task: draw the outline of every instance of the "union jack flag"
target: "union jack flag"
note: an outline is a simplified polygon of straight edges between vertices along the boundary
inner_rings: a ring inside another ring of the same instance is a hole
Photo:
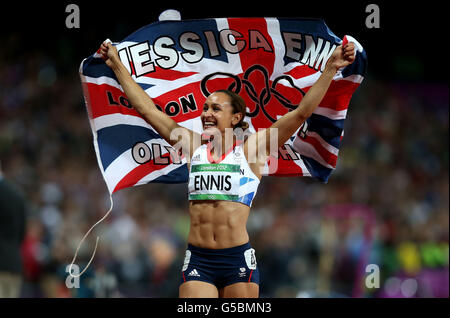
[[[208,95],[218,89],[231,89],[245,99],[247,107],[246,119],[252,132],[268,127],[280,117],[297,106],[304,95],[319,77],[327,60],[337,45],[343,41],[332,33],[323,21],[314,19],[262,18],[218,18],[214,19],[155,22],[140,29],[115,45],[122,61],[134,79],[153,100],[159,109],[169,115],[180,125],[200,133],[202,128],[200,117],[203,103]],[[171,183],[183,183],[188,181],[188,172],[185,158],[179,156],[169,144],[132,108],[115,75],[97,52],[82,61],[80,68],[80,75],[99,166],[111,194],[123,188],[154,182]],[[364,78],[367,64],[366,52],[357,41],[349,37],[355,44],[357,49],[355,62],[337,73],[325,97],[312,115],[285,144],[279,148],[276,171],[266,170],[268,175],[281,176],[313,176],[325,183],[335,168],[344,131],[344,122],[351,97]]]

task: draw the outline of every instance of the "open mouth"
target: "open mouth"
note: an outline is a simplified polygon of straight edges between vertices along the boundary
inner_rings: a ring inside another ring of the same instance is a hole
[[[208,129],[211,128],[216,127],[216,122],[214,121],[204,121],[203,125],[204,129]]]

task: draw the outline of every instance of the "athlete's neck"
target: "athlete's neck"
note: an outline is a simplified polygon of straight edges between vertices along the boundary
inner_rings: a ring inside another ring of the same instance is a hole
[[[233,129],[227,129],[226,128],[225,133],[222,133],[220,138],[217,138],[217,136],[213,136],[211,137],[209,146],[210,152],[215,158],[219,158],[233,148],[237,141],[236,137],[233,132]]]

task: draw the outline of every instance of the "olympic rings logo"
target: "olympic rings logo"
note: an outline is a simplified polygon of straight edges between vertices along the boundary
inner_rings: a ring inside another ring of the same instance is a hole
[[[278,119],[272,117],[265,109],[265,107],[270,101],[273,96],[285,107],[291,110],[295,109],[298,105],[293,103],[279,92],[276,89],[277,84],[282,80],[286,80],[290,85],[293,88],[299,92],[303,97],[306,93],[300,88],[295,85],[292,78],[287,75],[282,75],[276,78],[270,86],[269,79],[269,74],[266,68],[260,65],[254,65],[246,70],[243,76],[242,80],[236,75],[224,72],[215,72],[204,77],[201,82],[201,91],[206,97],[211,94],[207,88],[207,82],[217,76],[226,76],[231,78],[235,81],[230,84],[227,89],[236,93],[239,94],[243,86],[251,100],[255,103],[255,110],[249,113],[245,116],[256,117],[261,110],[265,116],[272,122],[274,122]],[[265,86],[259,95],[259,97],[253,84],[250,82],[249,77],[254,72],[260,72],[264,77]]]

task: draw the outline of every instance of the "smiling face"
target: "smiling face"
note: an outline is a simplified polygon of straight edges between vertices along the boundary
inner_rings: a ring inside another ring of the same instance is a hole
[[[238,124],[242,116],[242,113],[234,113],[234,109],[230,102],[230,97],[226,93],[220,92],[215,92],[208,97],[205,102],[201,116],[202,125],[205,132],[209,130],[217,129],[223,134],[226,128],[233,128],[237,124]]]

